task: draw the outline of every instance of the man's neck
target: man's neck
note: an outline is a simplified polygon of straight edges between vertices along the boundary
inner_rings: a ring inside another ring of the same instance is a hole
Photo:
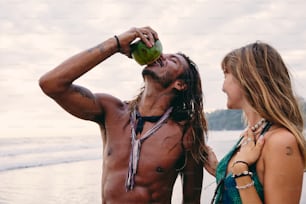
[[[145,90],[144,93],[140,100],[138,104],[138,110],[142,116],[162,115],[166,110],[170,107],[173,96],[172,94],[160,92],[161,93],[150,94],[146,94]]]

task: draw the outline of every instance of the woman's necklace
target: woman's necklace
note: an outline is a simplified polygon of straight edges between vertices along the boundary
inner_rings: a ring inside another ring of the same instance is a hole
[[[250,128],[254,134],[266,121],[266,119],[265,118],[261,118],[255,125]]]
[[[257,142],[258,136],[255,136],[264,130],[263,129],[267,128],[265,127],[267,126],[269,122],[264,118],[261,118],[254,126],[250,127],[249,126],[245,129],[247,130],[249,128],[250,128],[253,134],[255,142],[256,140]],[[242,136],[246,139],[242,139],[238,145],[239,148],[242,145],[246,144],[250,141],[253,141],[253,139],[247,137],[247,135],[244,135]],[[267,124],[267,125],[265,125],[263,124]],[[245,134],[247,134],[246,131]]]

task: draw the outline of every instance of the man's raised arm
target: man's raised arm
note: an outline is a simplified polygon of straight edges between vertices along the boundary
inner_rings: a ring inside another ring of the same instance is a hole
[[[88,50],[82,52],[76,55],[71,57],[62,63],[54,69],[48,72],[40,78],[39,83],[40,86],[44,92],[46,94],[52,98],[67,111],[76,116],[80,118],[90,120],[94,120],[96,116],[102,114],[103,111],[94,94],[93,94],[86,88],[75,85],[74,86],[72,82],[90,70],[98,64],[106,59],[118,51],[117,42],[115,38],[110,38],[97,46]]]
[[[47,73],[40,78],[39,83],[40,86],[44,92],[46,94],[52,98],[67,111],[80,118],[89,120],[93,120],[104,113],[104,109],[103,105],[100,101],[98,102],[96,95],[92,94],[89,90],[81,86],[73,85],[73,81],[75,80],[115,53],[119,52],[131,58],[130,49],[130,43],[138,38],[145,42],[147,46],[151,47],[156,39],[158,39],[157,33],[156,33],[149,27],[145,27],[140,29],[133,28],[117,36],[111,37],[95,47],[91,48],[71,57],[52,70]],[[114,98],[106,95],[106,99],[113,100]]]

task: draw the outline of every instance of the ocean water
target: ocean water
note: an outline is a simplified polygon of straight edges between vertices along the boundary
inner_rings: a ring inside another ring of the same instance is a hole
[[[102,142],[99,136],[81,137],[74,137],[36,137],[10,138],[0,137],[0,204],[64,204],[68,203],[75,204],[101,204],[101,199],[100,195],[101,183],[102,159],[101,155],[102,149]],[[219,159],[229,150],[236,141],[240,132],[234,131],[213,131],[209,133],[208,144],[213,147],[216,154]],[[210,176],[206,171],[204,175],[201,203],[208,204],[212,197],[215,187],[214,177]],[[175,184],[172,203],[181,203],[181,191],[180,178]],[[305,176],[304,178],[304,190],[303,188],[301,203],[306,204]]]
[[[6,138],[0,137],[0,172],[4,171],[27,168],[59,164],[80,161],[101,159],[101,147],[102,145],[99,137],[74,137],[36,137],[10,138]]]

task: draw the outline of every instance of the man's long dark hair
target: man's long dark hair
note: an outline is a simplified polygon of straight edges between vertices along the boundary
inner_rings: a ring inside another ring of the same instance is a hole
[[[185,59],[189,67],[184,69],[185,70],[177,79],[184,81],[187,85],[187,89],[183,91],[177,91],[177,95],[172,101],[171,105],[173,108],[171,115],[171,119],[176,122],[183,122],[183,130],[187,131],[190,127],[192,132],[192,137],[190,142],[192,145],[191,150],[191,154],[196,161],[204,163],[207,159],[207,149],[205,143],[205,138],[207,134],[207,122],[204,114],[203,105],[203,96],[200,75],[198,71],[197,65],[186,55],[182,53],[177,53]],[[131,108],[137,105],[144,91],[144,86],[140,93],[134,100],[129,103]]]

